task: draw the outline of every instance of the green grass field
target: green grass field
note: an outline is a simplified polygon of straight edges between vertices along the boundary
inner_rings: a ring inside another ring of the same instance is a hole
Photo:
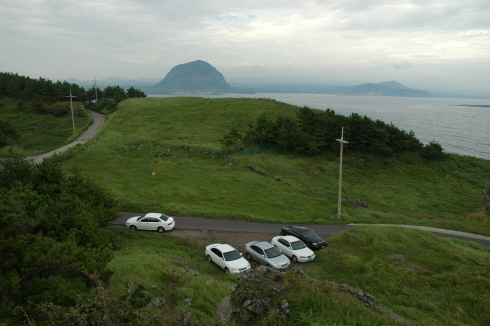
[[[24,156],[29,156],[47,152],[67,144],[75,140],[83,131],[89,127],[93,120],[89,114],[84,109],[82,104],[78,102],[73,103],[75,115],[73,120],[71,114],[59,117],[47,114],[43,115],[36,114],[25,108],[30,104],[23,101],[10,98],[0,98],[0,120],[8,121],[20,135],[19,140],[10,140],[8,146],[0,148],[0,158],[7,158],[15,155]],[[23,109],[18,109],[18,103],[23,103]],[[75,123],[75,134],[73,130],[73,122]]]
[[[293,264],[284,275],[285,280],[280,285],[288,286],[296,279],[294,291],[277,296],[276,301],[288,300],[292,308],[290,318],[286,323],[276,317],[274,309],[261,321],[255,321],[253,325],[398,325],[390,319],[379,315],[364,307],[356,300],[339,292],[338,284],[346,283],[374,296],[378,304],[395,312],[416,325],[487,325],[490,321],[490,300],[488,270],[490,266],[490,250],[475,243],[437,237],[427,232],[408,228],[390,227],[358,226],[331,238],[327,248],[315,252],[317,256],[313,262],[302,264]],[[235,276],[225,274],[217,266],[208,263],[204,255],[204,248],[184,240],[151,232],[134,232],[124,229],[115,229],[121,240],[121,247],[108,267],[115,271],[109,290],[114,295],[123,295],[125,291],[124,285],[128,282],[140,285],[149,293],[147,297],[160,297],[166,300],[165,313],[170,316],[181,311],[192,312],[198,325],[211,325],[215,308],[222,298],[230,294],[230,287],[237,282]],[[308,279],[298,280],[290,270],[299,266],[311,277],[319,281],[328,281],[328,284],[314,282]],[[192,267],[200,274],[194,277],[187,274],[185,265]],[[254,294],[239,294],[238,302],[253,298]],[[187,298],[194,299],[194,306],[190,307],[183,302]]]
[[[452,154],[444,162],[431,162],[423,160],[416,154],[404,154],[389,158],[351,153],[346,149],[343,167],[343,197],[352,200],[358,199],[368,204],[369,208],[355,208],[344,201],[342,220],[332,213],[337,207],[339,162],[337,153],[325,153],[316,157],[297,156],[275,149],[270,149],[248,154],[242,152],[229,155],[217,154],[223,150],[220,141],[231,126],[243,132],[247,124],[263,113],[267,113],[271,118],[281,115],[294,115],[298,107],[267,99],[150,98],[128,100],[119,104],[119,110],[111,115],[96,141],[70,152],[71,159],[63,164],[68,169],[75,165],[81,166],[86,173],[113,192],[120,201],[122,211],[161,211],[178,216],[188,216],[270,222],[333,224],[358,223],[388,223],[432,226],[490,235],[488,224],[489,215],[484,212],[482,189],[489,188],[490,172],[490,161]],[[274,177],[265,177],[250,170],[248,166]],[[169,155],[158,157],[162,152]]]
[[[337,153],[325,153],[316,157],[300,157],[273,148],[249,154],[239,153],[224,156],[220,141],[231,126],[243,132],[247,124],[263,113],[274,116],[295,114],[297,107],[272,100],[259,99],[146,98],[123,101],[116,112],[110,115],[100,134],[93,140],[58,156],[67,172],[75,165],[82,167],[85,174],[113,193],[119,201],[121,211],[160,211],[177,217],[188,216],[268,222],[333,224],[360,223],[384,223],[422,225],[490,235],[488,215],[483,204],[482,189],[490,188],[490,161],[451,154],[444,162],[429,162],[412,153],[386,158],[345,152],[343,196],[352,200],[359,199],[368,204],[369,208],[354,208],[344,201],[342,219],[331,213],[337,206],[339,161]],[[289,271],[285,275],[285,284],[295,284],[295,291],[280,295],[276,300],[287,299],[293,308],[287,323],[279,319],[274,309],[255,325],[396,325],[391,319],[371,311],[352,298],[338,291],[339,284],[347,283],[373,295],[378,303],[418,325],[486,325],[490,323],[489,269],[490,265],[490,250],[478,244],[437,237],[427,232],[408,228],[366,226],[357,227],[330,238],[328,247],[317,252],[315,261],[300,266],[311,277],[323,283],[299,278]],[[131,232],[125,229],[114,229],[121,241],[108,268],[114,271],[108,291],[112,296],[124,298],[127,284],[139,285],[141,290],[135,300],[144,306],[149,298],[160,297],[166,300],[166,306],[158,312],[176,320],[181,311],[192,312],[195,325],[210,325],[216,306],[238,280],[206,262],[203,247],[187,241],[151,232]],[[185,266],[190,266],[199,272],[198,276],[187,275]],[[183,302],[187,297],[195,300],[192,308]],[[251,171],[247,165],[272,177],[267,177]]]

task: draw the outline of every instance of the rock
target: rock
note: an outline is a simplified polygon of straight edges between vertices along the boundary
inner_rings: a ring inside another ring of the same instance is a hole
[[[246,300],[243,305],[243,309],[244,308],[253,313],[256,315],[260,315],[263,314],[268,307],[270,303],[271,298],[264,299],[257,298],[250,300]]]
[[[190,312],[182,312],[181,315],[181,325],[184,326],[191,326],[192,324],[192,313]]]
[[[194,276],[198,276],[200,274],[192,268],[190,267],[188,267],[186,272],[187,272],[188,275]]]
[[[161,298],[153,298],[149,304],[148,304],[149,306],[160,307],[164,305],[165,305],[165,300]]]
[[[185,300],[184,298],[184,303],[189,306],[191,307],[195,304],[194,303],[192,298],[186,298]]]
[[[290,313],[290,306],[287,300],[283,300],[282,302],[277,305],[277,309],[276,310],[279,316],[284,320],[285,320],[289,317]]]
[[[233,306],[232,304],[231,297],[227,296],[221,300],[216,309],[214,320],[212,325],[215,326],[231,326],[231,317],[233,313],[237,311]]]
[[[301,268],[297,267],[295,268],[294,269],[293,267],[292,272],[300,275],[307,278],[309,277]]]
[[[230,290],[232,294],[236,292],[237,291],[239,286],[236,284],[232,286],[231,286]]]

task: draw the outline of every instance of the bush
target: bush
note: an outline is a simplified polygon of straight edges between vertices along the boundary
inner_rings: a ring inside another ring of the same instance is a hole
[[[422,148],[421,153],[422,157],[423,157],[429,160],[442,160],[446,158],[447,154],[443,153],[443,149],[441,145],[435,141],[431,141]]]

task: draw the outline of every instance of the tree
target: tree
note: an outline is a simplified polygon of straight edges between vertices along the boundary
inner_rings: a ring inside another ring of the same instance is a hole
[[[443,153],[443,149],[441,145],[435,141],[431,141],[422,148],[421,153],[422,157],[423,157],[429,160],[442,160],[446,158],[447,154]]]
[[[24,306],[30,316],[36,316],[36,309],[27,302],[39,303],[46,300],[63,305],[73,303],[80,283],[90,285],[87,274],[96,272],[107,277],[111,273],[105,268],[112,256],[112,250],[115,244],[115,238],[108,228],[108,222],[117,218],[115,201],[112,195],[89,179],[83,176],[80,169],[75,167],[71,176],[65,175],[59,163],[46,160],[42,163],[37,165],[21,159],[15,159],[4,162],[4,169],[0,170],[0,257],[0,273],[3,280],[0,284],[0,316],[13,315],[17,306]]]
[[[20,137],[20,135],[14,127],[7,121],[0,120],[0,147],[4,145],[8,144],[7,140],[10,139],[14,140],[18,140]]]
[[[127,91],[127,97],[130,98],[146,98],[147,96],[144,92],[133,87],[130,87]]]
[[[127,97],[126,93],[122,87],[118,86],[107,86],[104,90],[104,97],[106,98],[116,100],[114,101],[119,102],[127,98]]]

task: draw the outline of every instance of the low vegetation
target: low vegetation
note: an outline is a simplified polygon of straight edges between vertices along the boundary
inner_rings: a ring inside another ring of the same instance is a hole
[[[356,207],[344,201],[341,221],[334,212],[337,207],[339,163],[339,153],[327,151],[315,156],[296,155],[277,148],[256,148],[252,151],[225,153],[222,142],[229,128],[246,129],[247,123],[266,113],[271,117],[296,115],[298,107],[267,99],[150,98],[129,100],[120,103],[118,111],[110,116],[96,143],[69,151],[70,159],[63,162],[66,168],[75,165],[83,166],[93,178],[116,195],[120,202],[121,211],[161,211],[177,216],[194,216],[255,221],[312,224],[370,223],[411,224],[445,228],[490,235],[482,190],[489,188],[490,161],[451,154],[443,161],[425,160],[419,153],[405,152],[386,157],[351,151],[346,145],[343,164],[343,198],[354,202],[358,199],[367,204],[367,208]]]
[[[245,284],[206,261],[202,246],[164,234],[107,228],[107,222],[115,218],[117,210],[145,212],[160,211],[175,216],[192,216],[265,222],[313,224],[375,223],[424,225],[490,235],[482,190],[489,189],[490,161],[450,154],[443,160],[433,160],[421,153],[401,152],[382,156],[354,151],[346,145],[344,156],[342,219],[336,216],[339,164],[337,151],[322,150],[312,155],[299,155],[280,146],[261,146],[233,152],[226,144],[232,130],[244,134],[249,124],[265,114],[273,121],[280,117],[296,117],[299,107],[266,99],[143,98],[123,101],[109,117],[96,141],[80,145],[37,166],[17,159],[7,162],[1,171],[0,221],[3,232],[0,244],[2,278],[0,323],[24,323],[34,325],[159,325],[180,325],[184,318],[192,318],[193,324],[210,325],[214,319],[216,306],[235,283],[243,288],[231,296],[237,305],[265,294],[260,291],[242,291]],[[345,283],[375,296],[377,304],[390,309],[414,324],[427,325],[451,324],[480,325],[490,324],[490,297],[486,290],[489,286],[490,250],[475,243],[439,238],[423,231],[397,227],[366,226],[357,227],[330,238],[328,247],[318,252],[315,261],[300,266],[310,278],[301,277],[291,269],[279,278],[263,279],[264,284],[279,282],[290,290],[279,293],[259,318],[248,317],[246,325],[396,325],[392,319],[366,307],[350,295],[339,290]],[[280,317],[274,307],[285,299],[292,308],[287,319]],[[46,113],[32,118],[44,125],[43,118],[54,114]],[[31,152],[18,150],[13,157]],[[25,136],[26,131],[20,130],[19,139]]]

